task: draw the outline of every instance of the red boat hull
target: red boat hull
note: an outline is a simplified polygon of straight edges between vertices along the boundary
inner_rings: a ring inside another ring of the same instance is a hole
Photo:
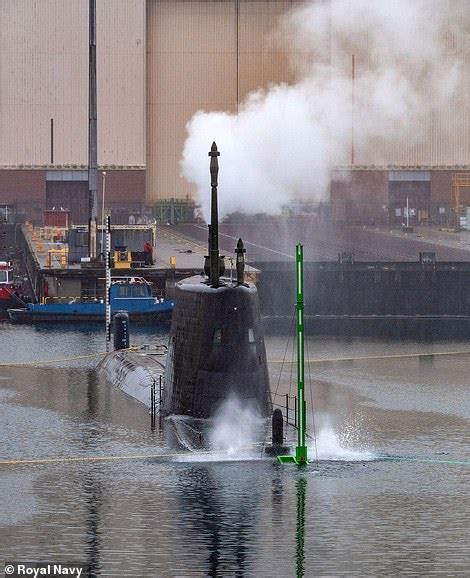
[[[8,317],[7,310],[9,308],[15,307],[19,306],[20,301],[14,297],[15,286],[12,284],[0,284],[0,318]]]

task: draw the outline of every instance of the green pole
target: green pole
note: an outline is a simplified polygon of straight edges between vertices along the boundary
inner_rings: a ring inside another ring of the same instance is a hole
[[[304,390],[304,305],[303,282],[303,245],[299,243],[296,247],[296,320],[297,346],[297,376],[298,392],[297,415],[297,443],[295,456],[278,456],[277,459],[279,463],[290,463],[294,462],[300,465],[304,465],[308,463],[306,440],[306,406]]]
[[[307,464],[307,447],[305,443],[306,433],[306,407],[304,387],[304,307],[303,274],[303,246],[299,243],[296,248],[296,282],[297,290],[296,313],[297,343],[297,372],[298,394],[299,403],[298,404],[298,443],[296,449],[296,460],[298,464]]]

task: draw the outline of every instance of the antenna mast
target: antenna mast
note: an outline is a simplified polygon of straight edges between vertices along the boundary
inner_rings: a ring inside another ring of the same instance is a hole
[[[219,167],[217,157],[221,155],[217,150],[216,142],[213,142],[209,154],[211,158],[210,163],[211,187],[211,216],[210,239],[209,255],[210,261],[210,281],[212,287],[219,287],[219,260],[218,237],[218,207],[217,198],[218,176]]]
[[[88,177],[89,199],[89,221],[88,226],[89,230],[88,241],[89,256],[91,260],[96,260],[97,236],[97,95],[96,72],[96,0],[89,0],[89,131],[88,154]]]
[[[210,161],[211,189],[211,222],[209,226],[208,251],[208,255],[205,259],[204,271],[209,278],[208,283],[211,287],[216,288],[222,284],[220,278],[223,274],[225,269],[224,262],[224,257],[219,255],[218,238],[218,203],[217,199],[218,177],[219,168],[218,161],[220,154],[217,149],[217,144],[213,142],[209,153]]]

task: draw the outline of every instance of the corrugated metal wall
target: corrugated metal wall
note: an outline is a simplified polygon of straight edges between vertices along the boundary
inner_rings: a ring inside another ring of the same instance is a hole
[[[87,165],[88,113],[88,0],[1,0],[0,5],[0,166],[49,166],[51,159],[50,132],[50,119],[54,118],[54,165]],[[145,0],[97,0],[98,45],[97,50],[98,82],[99,151],[98,160],[100,164],[128,165],[144,166],[145,159]]]
[[[97,0],[97,63],[98,85],[98,163],[110,165],[145,166],[145,59],[146,13],[145,0]]]
[[[193,192],[191,186],[180,177],[179,163],[186,133],[185,125],[198,109],[236,111],[237,85],[236,60],[236,35],[235,2],[231,1],[208,2],[204,0],[150,0],[147,5],[147,199],[182,197]]]
[[[278,26],[280,17],[293,7],[297,3],[290,0],[277,0],[273,2],[260,2],[256,0],[238,0],[238,7],[238,67],[239,99],[243,100],[248,93],[261,87],[265,87],[273,83],[289,82],[294,80],[289,64],[286,47],[277,42],[274,34]]]
[[[86,163],[87,123],[87,53],[86,40],[87,2],[82,0],[65,3],[61,0],[12,0],[0,2],[0,165],[44,165],[50,162],[50,119],[54,118],[56,129],[55,157],[57,163]]]
[[[276,41],[274,33],[280,16],[292,7],[302,3],[295,0],[227,0],[223,1],[149,0],[147,31],[148,117],[147,198],[181,197],[193,191],[180,176],[179,161],[185,137],[185,124],[198,109],[233,111],[247,93],[272,82],[292,82],[294,77],[288,66],[288,54]],[[470,35],[456,32],[450,15],[444,41],[454,56],[462,61],[462,89],[449,100],[448,106],[405,124],[399,120],[391,127],[387,137],[370,139],[366,144],[355,143],[354,166],[429,166],[468,165],[470,161],[470,108],[467,96],[470,88]],[[371,58],[367,35],[356,39],[356,74],[366,72]],[[351,54],[335,52],[335,13],[333,9],[331,31],[331,59],[345,68],[346,77],[351,72]],[[466,0],[442,0],[442,13],[455,14],[456,2],[464,12]],[[435,67],[436,74],[447,65],[443,62]],[[343,163],[350,164],[349,153]],[[393,130],[398,136],[388,139]]]
[[[249,91],[273,82],[293,81],[289,68],[287,48],[277,44],[274,34],[279,17],[293,6],[300,4],[300,0],[97,0],[98,32],[98,68],[99,164],[147,167],[147,200],[185,196],[193,190],[180,176],[179,162],[185,137],[185,125],[194,113],[199,109],[234,111]],[[54,165],[87,165],[88,91],[88,0],[0,0],[0,166],[44,166],[50,164],[50,119],[54,118]],[[412,122],[399,140],[377,140],[362,148],[356,145],[355,165],[387,165],[420,166],[468,165],[470,161],[470,105],[467,96],[470,90],[470,34],[456,34],[450,20],[445,42],[462,62],[463,87],[442,112],[429,115],[421,141],[412,145],[408,135],[416,129]],[[364,48],[355,55],[358,71],[368,66],[367,42],[364,38]],[[465,10],[467,0],[442,0],[442,11],[459,2]],[[352,66],[349,58],[343,66]]]
[[[371,138],[361,146],[356,139],[355,148],[355,166],[384,166],[437,167],[461,165],[470,165],[470,101],[468,97],[470,89],[470,34],[468,14],[469,6],[468,0],[439,0],[440,16],[444,15],[440,49],[435,51],[440,55],[440,60],[432,62],[427,71],[432,77],[428,77],[421,71],[416,70],[413,58],[408,61],[404,58],[400,65],[403,72],[415,87],[417,93],[422,100],[424,106],[410,119],[397,119],[393,126],[388,128],[386,137]],[[370,73],[370,63],[374,57],[367,33],[362,38],[354,37],[356,77]],[[459,62],[457,90],[445,102],[443,98],[433,111],[428,103],[435,102],[436,92],[441,89],[450,62],[452,64]],[[333,12],[332,19],[332,61],[337,65],[341,57],[344,61],[340,63],[346,75],[351,75],[351,55],[343,51],[340,56],[335,51],[335,25]],[[360,119],[355,115],[356,124],[360,124]],[[346,0],[346,2],[354,5],[354,0]],[[400,96],[400,85],[396,91]],[[349,157],[344,164],[351,163]]]
[[[236,112],[238,103],[251,91],[271,83],[291,80],[286,52],[275,46],[272,36],[280,16],[293,5],[292,0],[273,0],[269,1],[251,0],[148,0],[147,7],[147,196],[149,200],[173,197],[182,197],[193,193],[193,188],[181,177],[179,163],[186,134],[185,125],[197,110]]]

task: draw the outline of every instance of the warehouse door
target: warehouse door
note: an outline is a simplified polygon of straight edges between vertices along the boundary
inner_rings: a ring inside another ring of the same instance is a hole
[[[46,180],[46,209],[65,209],[71,211],[72,215],[72,222],[75,224],[88,224],[89,214],[88,172],[85,170],[57,170],[55,171],[47,171]]]
[[[408,206],[408,221],[410,226],[429,223],[430,214],[430,180],[429,171],[391,171],[389,175],[388,194],[389,218],[390,224],[399,226],[406,224],[407,208]]]

